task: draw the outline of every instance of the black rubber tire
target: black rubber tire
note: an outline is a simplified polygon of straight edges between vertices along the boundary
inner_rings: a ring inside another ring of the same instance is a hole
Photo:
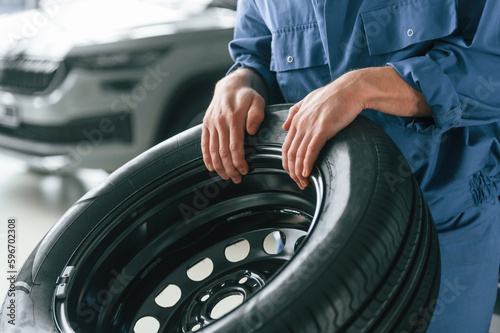
[[[203,328],[199,332],[399,332],[424,332],[432,315],[439,287],[440,263],[436,231],[417,184],[400,152],[381,129],[365,118],[359,117],[326,145],[317,162],[316,176],[323,180],[322,199],[317,205],[317,214],[305,241],[291,259],[282,265],[265,287],[233,311]],[[56,289],[86,278],[90,272],[78,267],[69,281],[62,274],[70,259],[75,261],[91,250],[82,246],[89,238],[105,234],[110,225],[115,225],[127,207],[148,198],[149,194],[181,174],[191,165],[202,167],[200,144],[201,127],[197,127],[180,134],[147,151],[112,174],[105,182],[78,201],[61,219],[34,250],[19,273],[16,284],[16,326],[8,324],[10,298],[6,298],[0,316],[2,332],[53,332],[63,328],[54,319],[58,305],[67,295],[55,296]],[[281,129],[289,106],[278,105],[267,108],[266,118],[257,135],[247,138],[247,150],[258,152],[266,148],[280,149],[286,133]],[[130,326],[120,325],[119,316],[114,319],[113,327],[101,315],[88,326],[80,326],[76,316],[75,332],[123,332],[131,330]],[[185,223],[174,226],[177,232],[168,234],[180,237],[195,226]],[[154,271],[156,266],[145,262],[142,271]],[[122,298],[136,282],[130,282],[121,293]],[[107,252],[93,241],[93,251]],[[239,185],[224,183],[232,191],[237,191]],[[254,179],[251,173],[243,179]],[[69,306],[64,311],[75,311]],[[250,156],[251,168],[255,164]],[[202,246],[195,242],[191,246]]]

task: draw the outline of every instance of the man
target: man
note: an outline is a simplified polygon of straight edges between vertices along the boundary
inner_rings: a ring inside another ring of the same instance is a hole
[[[283,127],[288,133],[283,146],[283,166],[300,188],[305,188],[315,160],[324,144],[362,113],[382,127],[401,149],[419,182],[432,214],[439,234],[442,266],[441,290],[428,332],[488,332],[495,299],[500,259],[500,106],[500,2],[493,0],[342,0],[239,0],[235,39],[230,43],[230,51],[235,63],[229,74],[217,84],[212,102],[204,118],[202,141],[203,158],[208,169],[238,184],[248,171],[248,165],[244,158],[243,141],[245,133],[255,134],[264,117],[264,105],[284,101],[295,103]]]

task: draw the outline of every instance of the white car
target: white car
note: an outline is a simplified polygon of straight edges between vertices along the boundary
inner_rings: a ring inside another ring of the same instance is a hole
[[[226,46],[232,37],[235,18],[236,1],[182,0],[100,0],[78,1],[46,0],[41,8],[11,15],[3,15],[0,22],[0,152],[23,159],[36,168],[46,170],[70,170],[81,167],[100,168],[111,171],[158,142],[200,122],[211,97],[215,82],[223,76],[232,63]]]

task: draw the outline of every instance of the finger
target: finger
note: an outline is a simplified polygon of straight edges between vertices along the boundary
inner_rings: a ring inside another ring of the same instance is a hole
[[[306,178],[311,175],[314,164],[318,157],[327,140],[320,136],[314,136],[308,146],[303,165],[302,176]]]
[[[208,170],[212,172],[214,170],[211,157],[210,154],[210,132],[208,128],[204,125],[202,127],[201,146],[202,150],[203,160]]]
[[[298,129],[295,133],[293,140],[289,149],[287,153],[287,161],[289,172],[288,172],[292,179],[298,184],[300,188],[305,188],[305,185],[302,180],[303,179],[299,175],[302,170],[296,170],[296,166],[297,152],[304,138],[304,132],[299,130]],[[298,175],[297,171],[299,172]]]
[[[282,147],[282,165],[284,170],[288,173],[289,173],[288,155],[289,151],[289,150],[294,139],[295,133],[296,132],[295,128],[291,128],[286,135],[285,140]]]
[[[244,137],[245,133],[243,128],[238,126],[232,126],[230,129],[230,141],[229,145],[232,159],[232,165],[236,168],[240,175],[244,175],[248,173],[248,164],[245,159],[244,142]]]
[[[211,159],[212,161],[213,168],[221,177],[222,178],[226,180],[229,179],[229,178],[224,169],[224,167],[221,159],[219,153],[219,138],[218,133],[216,129],[215,129],[211,131],[210,132],[210,144],[209,146]]]
[[[264,119],[265,115],[264,108],[265,110],[265,100],[259,96],[254,97],[246,118],[246,131],[251,135],[255,135]]]
[[[299,102],[292,106],[289,110],[288,116],[284,124],[283,125],[283,129],[287,131],[290,129],[293,119],[295,116],[299,111],[302,104],[302,101],[299,101]]]
[[[219,154],[223,167],[225,173],[233,182],[238,183],[241,181],[241,175],[235,167],[233,163],[232,152],[230,146],[230,128],[229,128],[223,124],[219,124],[220,128],[219,135]]]
[[[299,181],[299,182],[304,188],[308,186],[309,182],[307,178],[303,176],[303,172],[304,160],[307,154],[307,150],[310,142],[312,139],[311,135],[306,134],[303,138],[301,143],[297,150],[295,158],[295,166],[294,170],[295,170],[296,177]]]

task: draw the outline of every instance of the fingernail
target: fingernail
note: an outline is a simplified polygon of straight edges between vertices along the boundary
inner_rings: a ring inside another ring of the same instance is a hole
[[[239,169],[238,172],[239,170],[240,174],[244,175],[248,172],[244,169]]]

